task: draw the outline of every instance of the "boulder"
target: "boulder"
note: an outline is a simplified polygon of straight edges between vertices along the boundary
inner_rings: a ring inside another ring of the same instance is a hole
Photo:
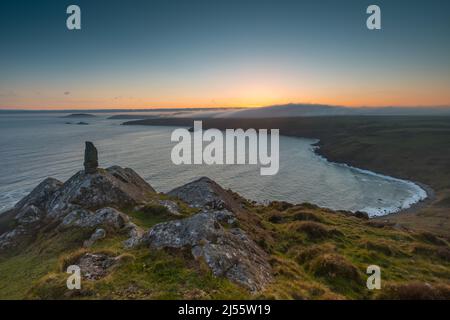
[[[117,231],[125,227],[129,221],[129,217],[125,214],[113,208],[106,207],[93,212],[80,208],[72,211],[64,217],[61,223],[61,227],[72,227],[74,226],[84,228],[89,228],[101,226],[107,227],[109,229]]]
[[[88,280],[96,280],[100,279],[104,277],[109,273],[110,269],[116,262],[116,258],[106,254],[96,253],[86,253],[74,264],[80,267],[81,274],[84,278]]]
[[[215,182],[207,177],[203,177],[199,179],[174,189],[167,194],[178,198],[196,208],[205,208],[218,210],[227,209],[234,212],[240,209],[240,205],[238,201],[235,200],[231,194]]]
[[[106,237],[106,232],[104,229],[100,228],[99,229],[95,229],[97,230],[92,234],[90,238],[84,242],[83,246],[86,247],[90,247],[97,241]]]
[[[126,227],[128,231],[129,238],[123,242],[123,246],[126,248],[134,248],[142,244],[143,240],[143,237],[145,233],[144,229],[141,228],[131,222],[129,222]]]
[[[179,211],[179,208],[176,202],[169,200],[160,200],[158,203],[163,206],[173,215],[177,216],[181,215]]]
[[[237,228],[227,229],[220,224],[234,216],[228,211],[204,211],[191,217],[159,224],[150,229],[142,238],[142,242],[154,248],[179,248],[186,247],[191,248],[191,252],[194,258],[204,260],[211,269],[214,275],[226,277],[230,280],[244,286],[253,292],[261,291],[271,280],[271,271],[267,254],[254,243],[242,230]]]

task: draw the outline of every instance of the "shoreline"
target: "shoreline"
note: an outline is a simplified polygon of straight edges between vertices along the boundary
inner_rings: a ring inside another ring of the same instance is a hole
[[[409,208],[403,209],[397,212],[388,214],[383,216],[373,217],[376,218],[388,218],[392,216],[402,215],[407,214],[415,214],[422,209],[425,208],[431,204],[436,198],[436,192],[429,186],[420,182],[414,181],[410,181],[413,183],[421,187],[426,193],[427,194],[426,198],[419,201],[411,205]]]
[[[417,195],[418,199],[410,198],[413,202],[411,203],[403,203],[401,207],[393,208],[385,210],[384,214],[375,213],[369,218],[385,218],[394,215],[406,213],[413,213],[422,208],[430,204],[435,198],[435,191],[429,186],[414,180],[399,178],[386,174],[376,172],[366,168],[358,164],[349,164],[326,154],[321,147],[322,146],[321,139],[302,135],[292,134],[282,134],[287,137],[291,137],[315,140],[311,145],[313,153],[328,162],[347,167],[365,174],[373,175],[378,177],[408,184],[417,189]],[[194,119],[174,118],[166,118],[164,119],[150,119],[153,121],[143,120],[122,122],[122,125],[164,126],[188,127],[190,122]],[[210,126],[206,125],[205,128],[216,128],[223,131],[225,129],[219,126]],[[408,206],[405,208],[402,206]]]
[[[324,160],[335,164],[343,166],[368,174],[377,176],[396,181],[400,181],[407,184],[410,184],[416,187],[425,192],[425,197],[422,197],[417,201],[409,205],[409,207],[400,209],[400,210],[380,215],[374,215],[368,217],[371,219],[385,219],[395,215],[396,216],[402,214],[414,214],[431,204],[436,198],[434,190],[429,186],[423,183],[419,182],[395,177],[381,173],[378,173],[364,168],[360,168],[353,165],[342,162],[326,154],[321,147],[321,139],[313,139],[317,141],[311,144],[312,150],[315,154]]]

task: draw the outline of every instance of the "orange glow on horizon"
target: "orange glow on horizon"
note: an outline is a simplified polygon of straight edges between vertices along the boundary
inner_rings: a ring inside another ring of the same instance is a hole
[[[450,93],[437,94],[433,92],[418,94],[414,96],[397,95],[386,93],[368,97],[367,93],[353,94],[345,92],[331,92],[325,94],[319,90],[311,91],[309,95],[300,96],[286,90],[279,89],[275,90],[268,90],[269,86],[248,86],[244,89],[231,90],[224,93],[219,100],[212,97],[202,97],[191,95],[181,95],[176,99],[154,98],[130,98],[110,99],[106,98],[100,99],[91,97],[79,98],[75,93],[68,97],[48,97],[41,99],[37,97],[23,97],[9,101],[0,101],[0,109],[43,110],[65,110],[69,109],[78,110],[101,109],[159,109],[182,108],[254,108],[274,105],[295,104],[316,104],[349,107],[429,107],[450,106]]]

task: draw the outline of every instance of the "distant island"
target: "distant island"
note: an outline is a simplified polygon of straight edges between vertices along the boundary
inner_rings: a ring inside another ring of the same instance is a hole
[[[157,118],[160,116],[156,115],[149,115],[131,114],[117,114],[119,115],[115,115],[108,117],[108,119],[117,120],[133,120],[137,119],[139,120],[144,119],[148,119]]]
[[[66,124],[71,124],[84,125],[88,125],[89,123],[81,121],[77,123],[67,122],[64,123]]]
[[[63,118],[81,118],[92,117],[96,117],[95,115],[87,113],[72,113],[74,114],[70,114],[62,117]]]

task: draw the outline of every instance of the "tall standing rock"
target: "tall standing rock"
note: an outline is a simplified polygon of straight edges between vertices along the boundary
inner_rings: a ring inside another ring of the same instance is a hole
[[[96,148],[93,144],[92,142],[86,141],[85,144],[85,150],[84,161],[85,173],[91,174],[96,172],[98,167],[98,153]]]

